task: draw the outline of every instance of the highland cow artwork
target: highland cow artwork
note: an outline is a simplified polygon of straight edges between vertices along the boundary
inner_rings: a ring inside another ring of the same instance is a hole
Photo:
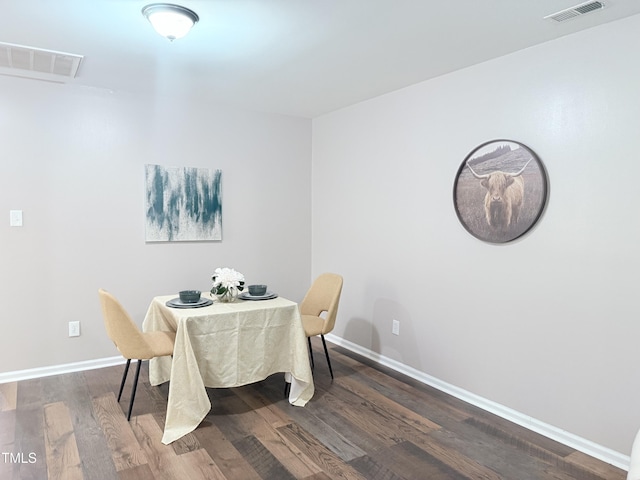
[[[221,198],[221,171],[202,168],[178,167],[164,167],[157,165],[145,165],[145,182],[146,242],[202,241],[221,240],[222,211]]]
[[[495,140],[481,145],[475,149],[466,157],[457,174],[454,187],[454,204],[459,219],[468,232],[481,240],[493,243],[506,243],[520,237],[530,230],[540,217],[546,202],[548,187],[546,173],[542,164],[535,154],[526,146],[518,142],[506,140]]]

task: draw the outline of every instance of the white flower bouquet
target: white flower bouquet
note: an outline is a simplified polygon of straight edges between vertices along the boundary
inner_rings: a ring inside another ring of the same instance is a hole
[[[223,268],[216,268],[213,276],[212,277],[213,285],[210,293],[214,295],[222,302],[231,302],[235,300],[240,292],[244,289],[245,280],[244,275],[230,268],[225,267]]]

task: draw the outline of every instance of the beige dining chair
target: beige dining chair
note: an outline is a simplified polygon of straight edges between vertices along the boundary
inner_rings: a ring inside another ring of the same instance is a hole
[[[333,373],[328,351],[324,335],[332,331],[335,325],[337,314],[343,283],[343,278],[339,275],[332,273],[324,273],[317,277],[303,299],[299,306],[303,326],[307,337],[312,368],[314,368],[313,352],[311,345],[311,337],[319,335],[321,337],[330,373],[333,380]]]
[[[130,365],[132,359],[137,359],[137,365],[127,417],[130,421],[142,361],[157,357],[173,355],[175,334],[171,332],[141,332],[127,312],[114,296],[102,289],[98,290],[107,334],[122,355],[127,360],[118,395],[118,402],[120,401]]]

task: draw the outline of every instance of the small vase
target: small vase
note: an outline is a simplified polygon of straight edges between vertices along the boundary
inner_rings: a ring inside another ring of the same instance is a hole
[[[219,294],[215,294],[215,295],[219,302],[224,303],[228,303],[235,302],[237,298],[238,294],[238,290],[236,289],[230,289],[225,292],[226,293]]]

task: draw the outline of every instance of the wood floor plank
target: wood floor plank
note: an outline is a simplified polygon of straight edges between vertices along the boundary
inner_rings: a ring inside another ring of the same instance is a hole
[[[9,452],[13,450],[13,446],[15,439],[16,415],[15,410],[9,410],[0,412],[0,452]]]
[[[64,402],[69,411],[75,434],[77,446],[82,462],[83,477],[87,480],[102,480],[106,478],[112,478],[116,476],[116,471],[106,439],[96,418],[92,403],[88,400],[91,396],[84,372],[76,372],[68,374],[48,377],[42,379],[42,384],[46,401],[51,403]]]
[[[401,442],[365,458],[354,460],[352,465],[366,475],[368,479],[373,480],[380,478],[386,478],[386,472],[390,471],[399,478],[406,479],[414,479],[423,478],[431,480],[477,480],[479,477],[470,477],[420,450],[410,442]]]
[[[252,385],[231,389],[235,395],[239,397],[267,422],[275,428],[289,424],[292,420],[286,413],[263,394],[264,390],[262,387],[266,386],[269,382],[262,382],[257,385]]]
[[[80,456],[78,450],[72,423],[70,418],[68,409],[63,402],[56,403],[45,405],[44,410],[44,428],[47,466],[49,479],[58,479],[79,480],[83,478]]]
[[[313,407],[308,406],[303,408],[287,405],[288,414],[298,427],[309,432],[313,432],[313,436],[317,439],[332,452],[345,462],[361,456],[366,455],[366,451],[360,448],[343,436],[338,429],[334,428],[315,415],[313,412]],[[274,391],[272,387],[268,386],[266,391],[270,394],[276,396],[281,394],[279,388]],[[287,404],[286,399],[281,402]]]
[[[351,466],[361,473],[367,480],[411,480],[402,477],[389,468],[381,459],[388,447],[384,447],[373,455],[368,455],[354,460],[350,462]],[[425,479],[429,477],[421,477]]]
[[[145,465],[140,465],[117,472],[117,477],[106,477],[109,478],[117,478],[117,480],[155,480],[156,478],[150,468],[148,464],[143,464]]]
[[[260,477],[250,464],[244,459],[242,455],[214,424],[209,424],[208,426],[199,428],[193,432],[202,446],[213,460],[224,475],[229,479],[258,480]]]
[[[588,471],[596,474],[603,479],[610,480],[625,480],[627,475],[618,468],[594,458],[581,452],[576,451],[565,457],[565,460],[578,466],[583,470],[588,468]]]
[[[515,437],[524,443],[538,446],[542,450],[544,450],[556,456],[565,457],[573,453],[575,449],[549,438],[538,434],[526,428],[516,424],[487,411],[480,411],[472,417],[465,420],[466,423],[475,424],[480,428],[493,432],[497,435]]]
[[[42,386],[43,379],[39,378],[33,378],[35,379],[30,379],[19,382],[17,393],[16,409],[21,409],[26,410],[34,408],[42,408],[44,404],[43,400],[44,396],[44,392]]]
[[[185,476],[182,465],[177,460],[177,455],[171,446],[164,445],[161,441],[162,436],[162,432],[152,415],[148,414],[132,418],[131,422],[131,427],[139,444],[144,452],[149,467],[153,474],[157,478],[180,480],[184,478],[190,478]]]
[[[321,472],[319,473],[309,477],[307,477],[304,479],[302,480],[332,480],[332,477],[323,472]]]
[[[362,398],[335,384],[332,386],[331,391],[324,392],[323,399],[334,410],[351,423],[373,436],[385,446],[389,446],[399,442],[403,439],[399,434],[398,429],[399,424],[397,419],[376,405]]]
[[[182,478],[192,480],[228,480],[226,477],[204,449],[200,449],[176,456],[174,462],[177,463],[179,468],[182,473]]]
[[[233,442],[240,440],[250,434],[244,427],[243,424],[236,419],[237,414],[233,415],[229,414],[229,404],[232,402],[242,402],[239,398],[233,396],[220,399],[217,402],[205,419],[207,421],[216,426],[222,433],[228,441]]]
[[[305,456],[309,458],[325,472],[331,476],[331,478],[349,480],[367,480],[341,458],[315,438],[313,435],[301,428],[296,424],[289,424],[277,430],[299,449]]]
[[[428,435],[407,435],[410,442],[418,447],[429,456],[437,461],[450,467],[455,471],[462,472],[470,478],[478,480],[500,480],[504,477],[501,476],[491,468],[478,461],[471,458],[456,450],[444,447],[432,439],[439,437],[441,431],[435,431]]]
[[[17,396],[17,382],[10,382],[6,383],[0,384],[0,412],[12,410],[15,410],[16,406]]]
[[[115,468],[117,472],[141,465],[147,464],[147,459],[132,430],[130,425],[122,411],[113,394],[110,393],[102,396],[97,397],[92,400],[94,410],[99,424],[103,432],[112,457]]]
[[[273,479],[284,480],[294,480],[296,477],[291,474],[267,449],[255,436],[247,436],[233,443],[236,448],[262,479],[267,480]]]
[[[286,465],[287,470],[296,478],[303,478],[317,473],[322,470],[310,459],[302,454],[294,444],[289,442],[257,412],[243,402],[240,397],[226,397],[221,403],[228,417],[233,417],[244,437],[251,435],[257,439],[282,465]]]
[[[280,463],[286,467],[289,472],[293,474],[295,478],[303,478],[313,475],[322,471],[322,468],[317,465],[311,458],[303,454],[298,448],[295,443],[291,442],[284,436],[270,426],[264,424],[255,428],[255,436]]]
[[[512,446],[503,442],[493,440],[483,432],[463,422],[458,425],[454,431],[445,430],[434,432],[431,436],[443,450],[455,450],[460,455],[476,462],[481,465],[488,466],[502,478],[508,479],[512,478],[520,480],[567,480],[576,478],[556,468],[547,468],[552,466],[540,459],[529,456],[528,452],[519,449],[517,445]]]
[[[202,448],[196,437],[193,433],[190,433],[171,443],[171,447],[177,455],[182,455],[191,452],[199,450]],[[160,431],[163,431],[162,427]]]
[[[471,406],[457,399],[426,385],[416,386],[407,382],[413,380],[408,378],[398,379],[368,365],[360,365],[357,360],[346,355],[336,355],[336,371],[343,372],[357,380],[367,387],[423,416],[439,426],[446,427],[471,417],[475,413],[469,410]],[[358,369],[352,369],[349,365],[355,365]],[[348,370],[342,370],[346,366]]]
[[[406,440],[421,446],[425,456],[433,458],[436,463],[445,465],[454,470],[464,472],[472,478],[497,480],[501,479],[494,471],[452,449],[444,449],[431,439],[436,435],[441,428],[425,419],[420,422],[412,411],[389,399],[382,400],[374,393],[356,386],[355,381],[346,381],[341,378],[337,383],[351,383],[351,393],[358,392],[366,398],[374,398],[373,402],[354,394],[355,398],[351,400],[355,410],[359,408],[365,408],[377,413],[379,407],[383,409],[385,413],[396,419],[382,423],[390,438],[397,440],[396,444]],[[369,417],[373,416],[365,410],[354,414]],[[381,422],[381,418],[387,418],[385,414],[375,417],[376,422]],[[346,397],[344,393],[335,393],[341,398]],[[438,428],[433,429],[432,424]]]
[[[354,379],[347,380],[344,376],[334,382],[338,385],[346,385],[354,396],[351,401],[354,406],[354,415],[375,419],[388,433],[389,437],[399,443],[403,440],[414,442],[423,447],[424,454],[433,458],[435,462],[440,463],[454,469],[458,468],[475,478],[499,480],[499,476],[490,469],[469,458],[453,450],[445,449],[432,442],[429,434],[441,429],[438,425],[431,422],[427,419],[423,419],[414,412],[388,398],[380,398],[374,390],[364,388]],[[338,393],[334,388],[335,394],[341,398],[347,397],[344,392]],[[365,408],[374,413],[356,411],[359,408]]]
[[[323,393],[322,397],[312,404],[310,403],[304,408],[321,421],[336,431],[338,431],[346,441],[355,446],[359,449],[366,452],[377,450],[387,445],[384,441],[380,439],[373,433],[366,430],[351,422],[347,417],[343,416],[342,411],[334,408],[335,401],[327,401]]]
[[[538,458],[557,467],[562,472],[581,479],[582,480],[601,480],[601,477],[597,473],[584,468],[579,464],[575,462],[567,462],[562,456],[558,455],[554,452],[541,447],[537,443],[533,443],[524,438],[518,437],[519,430],[508,428],[502,428],[499,423],[489,423],[477,418],[471,418],[464,421],[465,424],[470,425],[499,441],[511,448],[516,447],[520,450],[525,452],[531,457]]]
[[[372,389],[367,387],[352,377],[341,377],[336,379],[335,383],[385,412],[401,421],[406,423],[423,432],[429,432],[441,428],[440,426],[421,415],[398,403],[392,399]]]
[[[3,457],[0,461],[0,478],[5,479],[11,479],[13,476],[13,465]],[[6,450],[8,451],[3,451],[3,453],[12,453],[12,450]]]
[[[35,462],[18,462],[13,464],[13,479],[30,480],[41,480],[47,478],[47,472],[46,451],[44,437],[44,409],[42,383],[41,379],[30,379],[19,382],[17,394],[15,425],[14,453],[30,459],[35,457]]]
[[[16,416],[15,410],[8,410],[4,411],[0,411],[0,451],[2,454],[2,458],[0,458],[0,479],[10,479],[12,476],[13,467],[6,457],[6,453],[14,453],[15,428]]]

